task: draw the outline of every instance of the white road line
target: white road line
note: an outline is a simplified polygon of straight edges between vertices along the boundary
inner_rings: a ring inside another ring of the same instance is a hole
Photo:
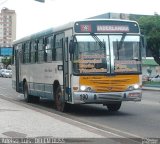
[[[160,101],[151,101],[147,100],[143,100],[142,99],[141,104],[150,105],[159,105],[160,107]]]
[[[54,113],[54,116],[55,115],[58,117],[62,117],[60,118],[65,119],[69,121],[74,121],[72,122],[77,123],[84,126],[97,130],[103,132],[108,133],[108,134],[116,136],[120,138],[128,138],[123,136],[122,136],[113,132],[112,132],[98,128],[94,126],[89,125],[82,122],[80,122],[76,120],[74,120],[70,118],[68,118],[64,116],[57,114]],[[131,133],[126,132],[113,128],[112,128],[108,126],[104,127],[114,131],[124,134],[129,135],[127,136],[138,138],[143,138],[139,136]],[[44,112],[46,113],[50,113],[53,114],[53,113],[52,113],[48,111]]]
[[[1,96],[9,98],[13,98],[11,96],[7,94],[7,95],[3,93],[0,93]]]
[[[8,88],[0,87],[0,89],[6,89]]]
[[[84,123],[80,122],[79,121],[64,117],[66,119],[72,120],[72,121],[80,124],[94,129],[97,130],[108,133],[109,134],[122,138],[127,138],[125,137],[124,137],[118,134],[104,130],[98,128]],[[124,134],[125,134],[129,135],[133,137],[140,138],[140,136],[136,135],[126,132],[116,129],[112,128],[107,126],[107,127],[104,128],[108,128],[115,131],[120,132]],[[59,114],[58,116],[60,116]],[[56,115],[57,115],[57,114],[56,113]],[[62,117],[62,116],[61,115],[61,117]]]

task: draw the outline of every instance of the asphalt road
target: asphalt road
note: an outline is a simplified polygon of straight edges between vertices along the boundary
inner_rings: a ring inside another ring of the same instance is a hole
[[[111,112],[107,111],[107,108],[101,105],[82,105],[72,106],[70,111],[66,113],[60,113],[53,109],[52,103],[50,102],[43,101],[38,104],[31,104],[32,106],[37,107],[46,111],[48,111],[67,117],[75,120],[92,126],[101,129],[105,131],[109,131],[115,134],[120,135],[126,137],[132,137],[153,138],[160,138],[160,91],[145,91],[147,90],[143,91],[143,98],[141,102],[126,102],[122,103],[122,105],[121,109],[117,112]],[[11,83],[11,79],[1,78],[0,79],[0,94],[13,100],[22,103],[24,103],[22,95],[19,94],[15,92],[16,91],[12,89]]]

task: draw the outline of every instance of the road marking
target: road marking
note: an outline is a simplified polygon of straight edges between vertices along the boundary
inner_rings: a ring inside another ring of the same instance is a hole
[[[113,131],[116,131],[114,132],[110,132],[109,130],[104,130],[100,128],[98,128],[98,124],[96,128],[96,126],[92,126],[92,124],[87,124],[84,122],[80,122],[82,121],[75,120],[71,117],[72,118],[68,118],[67,116],[71,116],[65,113],[57,112],[60,114],[53,113],[49,111],[42,109],[39,108],[34,106],[35,105],[31,105],[29,106],[33,106],[34,110],[44,114],[53,117],[51,116],[55,115],[54,118],[56,118],[60,120],[64,121],[65,118],[66,122],[70,123],[74,125],[78,124],[85,127],[82,127],[85,129],[87,127],[94,129],[98,131],[100,131],[104,133],[109,133],[107,134],[113,135],[120,138],[125,138],[130,140],[132,140],[125,136],[121,136],[124,135],[126,135],[130,137],[141,138],[143,138],[139,136],[128,132],[122,131],[114,128],[108,127],[110,126],[105,126],[106,129],[108,128],[109,129]],[[122,134],[123,135],[118,134],[115,133],[115,132],[119,133],[123,133]],[[74,123],[69,122],[71,121]],[[101,126],[102,128],[104,127],[102,126]]]
[[[23,98],[24,100],[24,95],[22,94],[18,94],[18,98]]]
[[[160,105],[160,101],[152,101],[146,100],[142,100],[142,102],[140,103],[147,105]]]
[[[4,97],[12,99],[12,96],[11,95],[7,95],[2,93],[0,95]]]
[[[9,95],[11,94],[6,92],[7,93],[3,93],[1,92],[0,94],[1,96],[9,98],[13,100],[17,100],[15,99],[13,99],[13,95]]]
[[[0,88],[1,89],[5,89],[7,88],[1,87]]]
[[[61,116],[57,114],[54,115],[56,115],[64,118],[69,120],[73,120],[72,121],[80,124],[94,129],[97,130],[108,133],[109,134],[122,138],[127,138],[125,137],[120,135],[112,132],[110,132],[106,130],[101,129],[94,126],[89,125],[82,122],[80,122],[76,120],[71,119],[66,117]],[[107,126],[104,128],[107,128],[118,132],[132,136],[132,137],[141,138],[140,136],[126,132],[113,128]]]

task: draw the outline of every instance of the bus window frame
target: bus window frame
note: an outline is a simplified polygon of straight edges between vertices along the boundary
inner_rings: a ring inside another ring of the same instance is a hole
[[[22,47],[23,53],[22,51],[23,55],[23,62],[24,64],[28,64],[31,63],[31,59],[30,46],[30,41],[24,41],[26,42],[22,43]],[[28,50],[26,53],[26,49],[28,48]],[[28,57],[27,59],[27,55],[28,53]]]
[[[55,56],[55,61],[62,61],[63,59],[63,55],[62,57],[63,51],[62,53],[63,47],[63,40],[61,39],[63,39],[65,35],[64,32],[62,33],[58,33],[54,35],[54,42]],[[62,55],[59,57],[57,56]],[[59,52],[61,53],[58,53]],[[57,55],[58,54],[60,55]]]
[[[32,64],[36,63],[38,58],[37,55],[36,41],[35,40],[31,40],[30,43],[30,63]],[[32,53],[34,57],[33,62],[32,59]],[[33,43],[33,47],[32,46]],[[33,48],[33,52],[32,49]]]
[[[53,60],[53,45],[54,47],[53,42],[53,35],[51,35],[46,37],[45,36],[44,50],[44,61],[47,62],[52,62]],[[48,51],[52,52],[49,54],[51,54],[50,57],[51,56],[49,60],[49,57],[47,50]],[[49,47],[48,48],[48,46],[49,46]]]
[[[43,37],[40,38],[36,41],[36,47],[38,47],[36,48],[37,49],[37,63],[43,63],[45,61],[45,57],[44,57],[44,38]],[[41,41],[42,43],[40,43]],[[40,45],[40,44],[42,44]],[[40,47],[41,46],[41,47]],[[41,49],[40,49],[41,48]]]

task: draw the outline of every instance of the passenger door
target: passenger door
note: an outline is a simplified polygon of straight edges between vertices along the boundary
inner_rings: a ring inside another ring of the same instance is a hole
[[[64,90],[65,100],[69,100],[70,89],[69,82],[69,64],[68,49],[68,37],[64,37],[66,38],[62,41],[64,42],[63,49],[63,70],[64,68],[63,73],[63,79],[64,77],[63,81],[64,85]]]
[[[22,90],[22,84],[20,84],[20,59],[21,61],[20,57],[21,58],[20,54],[21,54],[22,45],[19,45],[15,47],[15,73],[16,87],[16,91],[18,92],[22,92],[23,88]]]

